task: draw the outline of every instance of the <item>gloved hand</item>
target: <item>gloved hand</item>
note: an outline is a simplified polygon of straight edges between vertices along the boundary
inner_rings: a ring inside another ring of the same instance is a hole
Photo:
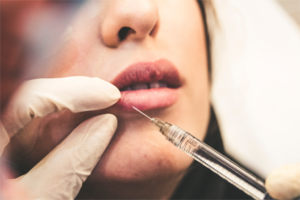
[[[270,173],[266,180],[266,188],[269,194],[274,198],[280,200],[292,199],[297,197],[300,196],[300,164],[296,164],[298,165],[287,165],[277,169]]]
[[[6,185],[12,185],[16,182],[26,190],[32,199],[74,199],[78,193],[82,184],[90,174],[108,145],[116,129],[117,125],[116,117],[110,114],[101,115],[93,117],[85,121],[73,130],[71,134],[25,175],[14,180],[6,181]],[[118,89],[109,83],[98,78],[78,77],[66,77],[68,78],[46,79],[38,79],[25,82],[17,92],[15,96],[8,106],[2,118],[0,141],[1,145],[0,153],[2,154],[4,147],[14,135],[35,117],[42,117],[48,114],[59,111],[66,108],[75,113],[87,111],[104,109],[116,103],[120,97],[120,93]],[[4,198],[6,191],[1,191]]]

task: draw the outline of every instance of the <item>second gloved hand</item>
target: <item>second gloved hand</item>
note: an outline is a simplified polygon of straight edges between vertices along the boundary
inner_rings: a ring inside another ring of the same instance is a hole
[[[267,177],[266,182],[266,188],[268,192],[273,198],[281,200],[286,200],[295,198],[300,196],[300,164],[295,164],[297,165],[287,165],[282,167],[275,170]]]

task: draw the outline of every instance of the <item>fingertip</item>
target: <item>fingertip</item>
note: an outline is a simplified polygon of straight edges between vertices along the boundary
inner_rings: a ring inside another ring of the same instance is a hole
[[[114,134],[117,128],[118,122],[116,116],[115,116],[111,114],[101,114],[103,115],[96,116],[88,120],[87,121],[90,127],[92,126],[95,128],[91,128],[89,129],[94,131],[91,131],[98,134],[102,137],[112,137]]]
[[[119,89],[114,85],[106,81],[99,78],[94,78],[96,79],[100,82],[101,82],[100,84],[105,88],[108,90],[109,90],[113,93],[116,94],[116,98],[120,98],[121,96]]]
[[[286,165],[271,172],[269,176],[267,177],[265,185],[266,189],[271,196],[276,199],[282,200],[287,199],[292,199],[300,195],[300,168],[295,165]]]
[[[112,101],[114,101],[115,104],[121,97],[121,94],[118,88],[115,86],[111,84],[112,88],[111,91],[111,95],[110,93]]]
[[[66,107],[70,109],[71,111],[76,113],[79,112],[104,109],[109,107],[116,103],[121,97],[121,94],[117,87],[112,84],[97,77],[90,77],[78,76],[74,77],[60,78],[73,87],[67,91],[68,97],[64,98],[65,103]],[[66,92],[62,91],[63,95],[67,97]]]
[[[101,95],[104,95],[105,93],[105,97],[108,101],[110,105],[109,106],[113,105],[114,104],[121,98],[121,94],[118,88],[112,84],[99,78],[93,78],[96,80],[97,84],[96,84],[100,90]]]
[[[273,180],[274,179],[273,176],[269,175],[266,180],[265,183],[265,187],[267,191],[270,195],[272,197],[276,199],[281,199],[279,198],[280,194],[277,192],[279,192],[277,188],[277,181]]]
[[[112,126],[112,128],[116,129],[117,127],[118,122],[116,116],[112,114],[106,113],[108,114],[103,114],[99,116],[100,120],[101,125],[102,124],[106,124]]]

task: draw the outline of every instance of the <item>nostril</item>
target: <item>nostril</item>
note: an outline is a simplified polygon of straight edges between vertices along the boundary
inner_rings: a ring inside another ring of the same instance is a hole
[[[159,23],[157,22],[154,26],[149,35],[153,37],[155,37],[156,33],[157,34]]]
[[[131,34],[134,34],[135,32],[134,30],[128,27],[124,27],[122,28],[121,28],[118,34],[119,40],[122,41],[125,39],[126,39],[127,36]]]

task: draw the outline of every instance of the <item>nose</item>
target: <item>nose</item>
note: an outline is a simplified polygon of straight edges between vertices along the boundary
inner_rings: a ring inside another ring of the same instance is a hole
[[[117,47],[121,43],[125,41],[141,41],[148,37],[154,37],[158,22],[158,9],[155,1],[151,0],[109,0],[106,9],[104,17],[101,28],[101,33],[102,39],[105,45],[111,47]]]

